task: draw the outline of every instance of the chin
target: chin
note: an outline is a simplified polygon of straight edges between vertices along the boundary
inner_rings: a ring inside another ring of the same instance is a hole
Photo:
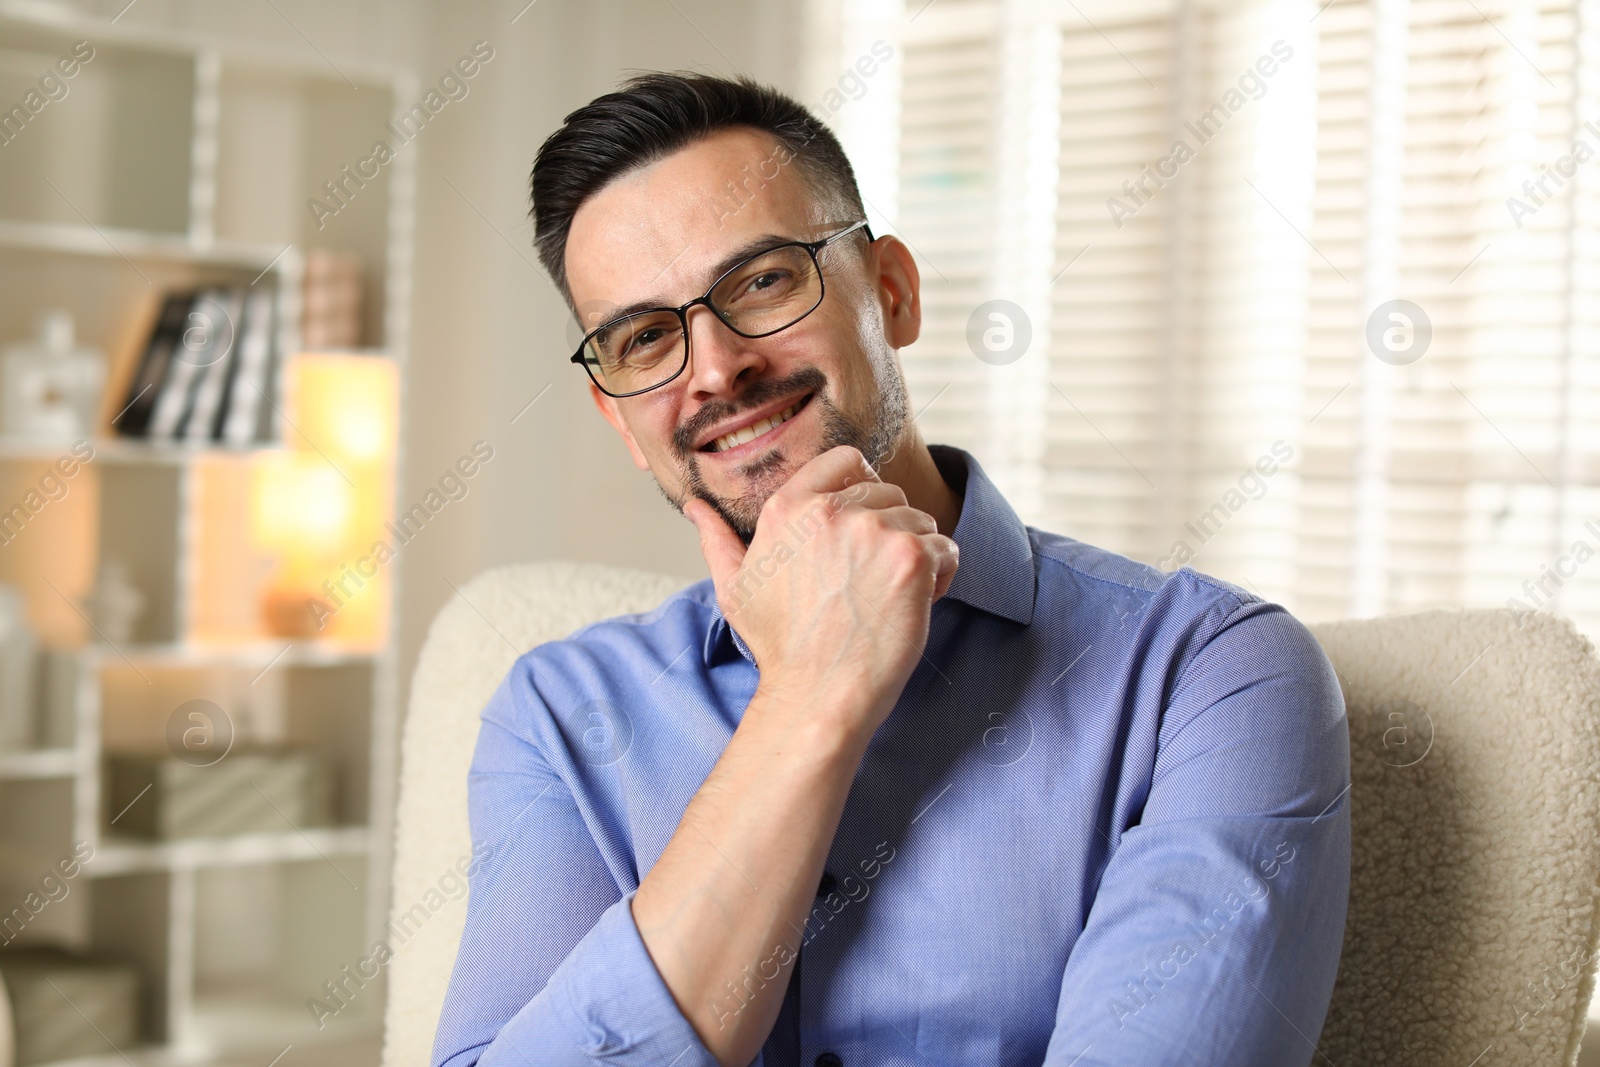
[[[773,448],[731,472],[732,484],[709,485],[698,464],[690,464],[685,481],[685,497],[698,497],[712,506],[747,546],[751,543],[764,505],[803,465],[820,452],[814,445],[797,456],[794,449],[786,446]],[[718,478],[718,483],[726,483],[728,478]]]
[[[761,507],[807,462],[819,453],[813,450],[796,457],[793,449],[775,448],[736,470],[734,484],[725,487],[723,499],[738,501],[748,507],[753,506],[754,514],[759,514]]]

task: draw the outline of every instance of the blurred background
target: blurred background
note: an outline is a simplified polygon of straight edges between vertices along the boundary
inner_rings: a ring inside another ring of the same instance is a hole
[[[874,229],[906,241],[923,275],[924,336],[901,354],[924,438],[972,449],[1026,520],[1169,570],[1188,565],[1280,602],[1308,621],[1461,605],[1562,613],[1591,635],[1600,629],[1600,7],[1594,0],[524,0],[227,0],[0,0],[0,971],[10,992],[17,1062],[376,1063],[384,962],[373,949],[406,936],[385,926],[396,742],[410,670],[436,610],[485,567],[543,558],[590,560],[702,578],[697,540],[592,409],[582,372],[566,363],[578,334],[532,251],[526,180],[536,148],[566,114],[640,68],[744,73],[794,94],[838,132],[853,160]],[[417,921],[465,903],[451,880]]]

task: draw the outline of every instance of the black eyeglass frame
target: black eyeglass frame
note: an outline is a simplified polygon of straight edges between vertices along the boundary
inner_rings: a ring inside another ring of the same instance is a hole
[[[719,322],[740,336],[753,339],[770,336],[792,327],[815,311],[825,298],[826,284],[819,258],[820,251],[829,244],[859,230],[865,231],[869,244],[875,240],[867,221],[863,219],[838,232],[813,242],[787,241],[756,252],[730,267],[713,281],[702,296],[677,307],[655,307],[642,309],[608,321],[585,334],[569,361],[583,367],[592,382],[606,395],[620,399],[639,395],[665,386],[680,376],[688,365],[690,356],[690,338],[686,312],[692,307],[705,305]],[[759,333],[746,333],[734,326],[710,300],[711,293],[729,276],[756,259],[787,247],[801,247],[807,251],[816,270],[819,286],[817,301],[807,311],[783,326]],[[670,312],[676,315],[683,330],[684,344],[683,361],[673,374],[654,385],[624,393],[611,392],[583,353],[595,335],[626,319],[658,312]]]

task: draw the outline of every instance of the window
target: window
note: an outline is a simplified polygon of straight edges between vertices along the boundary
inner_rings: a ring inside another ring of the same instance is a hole
[[[1600,125],[1599,13],[1593,0],[1033,0],[813,0],[809,68],[817,95],[881,39],[894,57],[828,116],[859,167],[876,231],[899,235],[915,253],[924,279],[924,337],[902,354],[923,436],[972,449],[1027,521],[1171,570],[1184,563],[1247,587],[1313,620],[1457,604],[1555,610],[1600,633]]]

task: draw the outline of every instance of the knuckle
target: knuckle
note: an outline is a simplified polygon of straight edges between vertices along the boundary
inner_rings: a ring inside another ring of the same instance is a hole
[[[880,509],[862,509],[862,514],[865,520],[870,522],[873,528],[881,534],[885,534],[892,538],[899,530],[886,510]]]
[[[863,479],[851,478],[845,482],[844,486],[837,491],[844,497],[852,502],[860,502],[870,499],[873,491],[871,483]]]
[[[925,569],[925,550],[919,535],[902,531],[891,540],[887,550],[887,554],[898,572],[903,575],[920,571]]]
[[[882,529],[880,518],[877,513],[868,509],[856,508],[851,508],[839,513],[836,517],[836,521],[852,524],[850,528],[863,531],[869,534]]]

